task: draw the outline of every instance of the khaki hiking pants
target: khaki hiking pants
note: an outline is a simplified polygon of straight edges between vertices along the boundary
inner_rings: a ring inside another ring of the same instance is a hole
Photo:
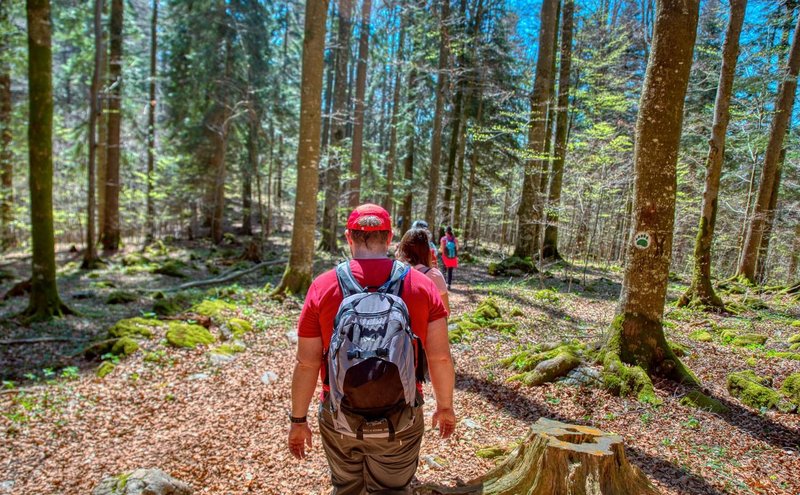
[[[326,407],[322,407],[319,424],[322,441],[330,468],[333,488],[331,495],[357,495],[368,494],[397,495],[410,493],[409,485],[417,469],[420,446],[424,430],[424,421],[422,407],[418,408],[414,422],[409,428],[397,434],[395,440],[368,438],[361,440],[336,432],[333,426],[330,414]]]

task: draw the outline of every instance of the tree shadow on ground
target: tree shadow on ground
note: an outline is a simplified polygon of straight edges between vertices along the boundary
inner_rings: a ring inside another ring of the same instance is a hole
[[[567,417],[552,411],[546,405],[528,397],[502,383],[490,382],[480,377],[462,373],[456,373],[456,388],[480,394],[488,401],[514,418],[532,423],[544,416],[567,423],[590,425],[578,418]],[[657,480],[662,484],[682,493],[713,495],[725,495],[723,491],[709,484],[708,481],[665,459],[647,453],[637,448],[626,445],[625,449],[630,461],[641,469],[651,479]]]

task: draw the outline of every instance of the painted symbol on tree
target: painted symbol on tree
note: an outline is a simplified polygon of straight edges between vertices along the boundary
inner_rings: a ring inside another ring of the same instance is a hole
[[[651,240],[650,234],[646,232],[640,232],[636,234],[634,243],[636,248],[644,250],[650,246]]]

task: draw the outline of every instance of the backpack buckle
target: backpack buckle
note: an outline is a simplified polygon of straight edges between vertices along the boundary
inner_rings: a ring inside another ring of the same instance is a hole
[[[351,349],[347,351],[347,358],[351,360],[353,359],[360,358],[361,356],[361,351],[359,350]]]

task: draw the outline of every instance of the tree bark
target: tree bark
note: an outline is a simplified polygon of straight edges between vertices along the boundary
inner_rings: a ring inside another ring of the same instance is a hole
[[[246,235],[252,235],[252,187],[253,177],[259,174],[258,170],[260,114],[257,109],[257,103],[251,100],[250,105],[248,123],[247,156],[242,168],[242,233]]]
[[[458,81],[452,118],[451,140],[450,140],[447,166],[444,184],[444,189],[441,214],[441,221],[445,224],[452,226],[452,201],[454,177],[462,133],[463,128],[465,127],[464,94],[464,89],[461,83]]]
[[[50,0],[26,0],[28,51],[29,122],[28,130],[30,207],[31,216],[32,270],[29,305],[22,314],[30,320],[44,320],[56,316],[72,313],[61,301],[57,290],[54,243],[53,208],[52,188],[53,183],[52,135],[53,113]]]
[[[12,136],[11,125],[12,104],[11,91],[11,69],[7,55],[0,56],[0,253],[15,246],[15,238],[12,228],[14,218],[13,173],[13,165],[11,149]],[[7,27],[10,23],[10,2],[3,2],[0,6],[0,34],[0,53],[7,53],[10,49],[10,35]]]
[[[111,252],[118,250],[120,241],[120,217],[119,208],[121,143],[120,139],[122,86],[123,82],[122,69],[123,31],[123,0],[111,0],[110,30],[109,74],[108,123],[106,168],[104,229],[102,235],[103,250]]]
[[[153,196],[153,191],[155,167],[155,140],[156,136],[155,123],[156,99],[157,53],[158,0],[152,0],[151,34],[150,45],[150,73],[149,88],[147,150],[148,154],[147,159],[146,193],[147,197],[146,210],[146,233],[145,244],[151,244],[155,237],[155,208]]]
[[[628,257],[618,309],[606,342],[604,363],[609,372],[618,374],[622,380],[631,379],[630,388],[639,394],[640,400],[656,400],[647,376],[657,374],[697,386],[697,380],[680,362],[667,343],[662,326],[671,255],[676,194],[676,168],[686,94],[698,19],[699,0],[659,0],[651,50],[637,117],[634,157],[635,186],[632,224],[633,240],[628,246]],[[627,370],[626,363],[634,366],[633,370]]]
[[[97,203],[96,207],[97,215],[97,232],[101,240],[105,230],[105,205],[107,174],[107,142],[108,138],[107,109],[108,104],[106,87],[108,72],[108,31],[101,25],[102,49],[99,54],[99,79],[101,83],[98,89],[98,113],[96,125],[97,131],[95,159],[96,163],[96,189]],[[103,14],[108,13],[107,3],[103,1]]]
[[[785,160],[786,148],[781,150],[779,160],[778,169],[771,193],[765,221],[764,230],[759,248],[759,252],[757,264],[756,279],[759,284],[764,284],[766,281],[770,238],[771,238],[774,222],[778,207],[778,201],[783,165]]]
[[[93,21],[95,49],[93,78],[90,87],[89,104],[90,102],[88,129],[88,154],[87,173],[88,177],[87,192],[87,226],[86,245],[81,268],[88,269],[93,269],[97,262],[95,219],[96,210],[95,197],[96,186],[95,181],[97,141],[96,136],[97,116],[103,111],[99,101],[99,90],[101,83],[101,74],[102,54],[104,50],[102,31],[102,22],[103,0],[94,0],[94,17]]]
[[[405,16],[402,12],[403,3],[401,1],[400,6],[400,17],[399,38],[395,61],[395,73],[393,93],[393,101],[391,119],[391,125],[388,162],[386,175],[387,187],[386,200],[384,204],[385,209],[392,215],[394,211],[394,175],[397,168],[397,159],[398,129],[400,114],[400,107],[402,103],[401,96],[401,79],[403,63],[403,53],[405,41]]]
[[[227,148],[230,112],[228,96],[229,88],[225,86],[230,79],[232,71],[233,60],[231,39],[225,24],[225,5],[220,4],[220,29],[224,45],[224,77],[217,84],[215,99],[215,122],[206,130],[212,135],[210,141],[213,145],[209,166],[213,174],[213,207],[211,219],[211,239],[216,244],[220,244],[224,236],[225,185],[227,172],[225,159]]]
[[[299,143],[297,158],[298,170],[292,239],[289,261],[280,283],[272,294],[279,295],[288,291],[295,294],[305,293],[311,282],[313,268],[314,234],[316,226],[318,171],[320,148],[322,79],[327,10],[328,4],[327,0],[307,0],[306,4],[301,83],[301,106]]]
[[[403,220],[403,227],[406,231],[410,226],[412,222],[411,217],[412,213],[414,160],[416,139],[415,141],[415,125],[417,109],[415,103],[415,93],[417,82],[417,71],[413,67],[409,73],[408,84],[408,99],[411,104],[409,105],[412,116],[408,121],[406,127],[406,154],[403,160],[404,176],[404,196],[400,216]]]
[[[362,0],[361,23],[357,67],[353,132],[351,159],[351,172],[353,176],[349,186],[348,203],[350,207],[354,208],[360,204],[361,193],[361,175],[363,151],[363,139],[367,66],[369,54],[370,19],[371,11],[371,0]]]
[[[431,160],[428,181],[428,194],[425,213],[425,218],[431,229],[435,229],[436,221],[436,210],[440,177],[442,138],[442,131],[444,111],[444,93],[448,83],[448,74],[449,42],[448,26],[450,10],[449,0],[441,0],[440,37],[438,69],[437,83],[435,93],[436,97],[435,104],[431,149]]]
[[[574,4],[573,0],[564,0],[563,17],[561,29],[561,46],[557,105],[556,128],[553,163],[548,195],[548,209],[542,251],[542,258],[547,259],[562,259],[558,249],[558,226],[564,165],[567,148],[569,113],[570,74],[571,68]]]
[[[747,0],[730,0],[731,9],[723,47],[722,62],[715,105],[714,118],[706,163],[707,168],[700,222],[695,242],[693,276],[691,285],[678,302],[679,307],[691,304],[724,311],[724,303],[715,292],[711,282],[711,251],[718,208],[719,187],[725,147],[726,133],[730,118],[729,108],[739,49],[739,41],[746,9]]]
[[[789,264],[787,280],[790,284],[795,281],[798,270],[798,265],[800,265],[800,223],[795,225],[793,246],[790,258],[790,264]]]
[[[779,158],[793,108],[797,86],[797,78],[800,71],[800,42],[797,37],[800,32],[800,17],[798,17],[784,77],[780,85],[774,114],[770,130],[770,136],[765,155],[757,197],[753,214],[748,227],[741,259],[737,271],[737,276],[755,284],[755,275],[759,249],[765,228],[766,218],[773,187],[779,171]]]
[[[533,257],[538,247],[536,235],[537,215],[536,210],[539,187],[539,178],[537,166],[545,149],[546,120],[547,108],[551,98],[550,90],[552,74],[552,66],[554,38],[556,34],[556,15],[558,0],[543,0],[540,18],[539,49],[533,93],[530,100],[531,108],[528,141],[528,150],[534,157],[526,162],[522,191],[522,196],[518,211],[519,224],[514,254],[522,258]]]
[[[328,151],[328,164],[325,174],[325,199],[322,223],[322,237],[321,248],[331,253],[336,253],[338,245],[338,210],[341,191],[340,176],[342,148],[346,135],[349,114],[347,90],[348,86],[348,71],[352,25],[353,0],[339,0],[338,32],[336,44],[337,48],[333,111],[331,118],[330,143]]]

